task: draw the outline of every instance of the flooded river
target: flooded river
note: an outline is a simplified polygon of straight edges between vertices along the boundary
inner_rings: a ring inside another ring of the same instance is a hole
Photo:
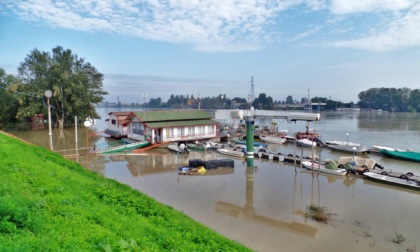
[[[110,155],[84,156],[72,159],[87,168],[131,186],[165,204],[169,205],[218,232],[257,251],[416,251],[416,246],[420,244],[420,220],[417,213],[420,208],[420,192],[381,184],[364,179],[358,176],[338,176],[313,173],[290,164],[275,161],[255,159],[253,168],[248,168],[244,160],[234,158],[235,167],[209,172],[202,176],[187,176],[178,174],[178,167],[188,164],[189,159],[200,159],[207,160],[229,158],[211,151],[176,155],[162,147],[135,155],[130,153]],[[400,113],[396,114],[371,112],[353,113],[321,113],[321,121],[312,123],[310,127],[318,130],[322,136],[322,141],[335,140],[357,142],[368,146],[377,145],[412,149],[420,152],[420,115]],[[372,154],[364,156],[374,159],[388,170],[407,172],[420,173],[420,164],[395,160]],[[76,140],[74,129],[67,129],[61,134],[55,130],[53,136],[54,150],[74,149]],[[306,207],[312,203],[325,207],[330,212],[334,214],[332,220],[326,224],[305,218]],[[48,130],[11,132],[28,141],[48,147]],[[298,148],[291,144],[282,146],[270,144],[269,149],[285,154],[290,153],[310,155],[311,150]],[[306,123],[288,123],[281,120],[276,120],[278,129],[287,129],[291,133],[305,130]],[[106,115],[111,109],[97,109],[103,118],[87,133],[104,131]],[[346,154],[334,152],[328,149],[316,150],[322,159],[335,159]],[[98,148],[113,143],[100,137],[89,136],[87,145],[96,144]],[[79,149],[86,147],[86,128],[79,128],[77,137]],[[270,125],[271,119],[257,121],[260,126]]]

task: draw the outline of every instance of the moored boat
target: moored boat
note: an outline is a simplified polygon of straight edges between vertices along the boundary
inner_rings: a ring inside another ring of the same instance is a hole
[[[371,172],[366,172],[362,174],[369,179],[379,182],[389,184],[391,185],[404,187],[413,189],[418,190],[420,190],[420,182],[412,180],[399,178],[389,176],[375,173]]]
[[[318,146],[318,143],[315,141],[314,141],[307,139],[303,138],[305,139],[298,139],[294,142],[297,142],[295,143],[303,147],[309,147],[307,148],[316,147]]]
[[[264,142],[278,144],[285,144],[287,141],[287,139],[283,137],[275,135],[260,135],[260,139],[264,141]]]
[[[168,149],[175,152],[180,153],[188,153],[189,151],[189,149],[183,144],[178,145],[176,144],[171,144],[167,146]]]
[[[221,153],[220,154],[232,156],[236,157],[240,157],[241,158],[245,156],[244,152],[243,152],[240,150],[231,149],[227,149],[219,148],[221,149],[217,149],[217,152]]]
[[[310,161],[303,161],[301,162],[302,166],[308,169],[321,172],[340,176],[346,175],[348,172],[347,170],[343,168],[339,168],[337,162],[333,160],[329,160],[329,161],[322,162]]]
[[[370,149],[366,146],[362,145],[358,146],[342,145],[328,145],[329,148],[334,151],[347,152],[347,153],[362,154],[367,153],[369,150]]]
[[[266,143],[256,142],[255,141],[253,145],[257,147],[261,147],[259,146],[265,147],[269,145]],[[242,140],[233,140],[236,144],[245,145],[247,144],[247,142]]]
[[[150,143],[148,142],[135,142],[135,143],[120,145],[122,146],[117,146],[106,150],[100,151],[98,152],[101,154],[107,154],[116,153],[124,151],[133,150],[133,149],[142,148],[150,145]]]
[[[416,162],[420,162],[420,152],[408,151],[402,151],[398,150],[394,151],[383,149],[382,150],[381,148],[380,153],[388,157],[404,160]]]
[[[335,140],[331,141],[326,141],[325,144],[329,145],[327,146],[332,145],[340,145],[355,146],[360,146],[360,144],[358,143],[349,142],[345,141],[340,141]]]

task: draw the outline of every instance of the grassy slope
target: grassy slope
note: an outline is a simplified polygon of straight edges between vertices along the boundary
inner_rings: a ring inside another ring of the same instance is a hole
[[[166,250],[183,251],[247,251],[245,247],[227,239],[168,206],[163,205],[141,193],[115,181],[104,178],[97,174],[86,170],[78,164],[67,160],[57,154],[52,153],[45,148],[29,145],[0,133],[0,251],[90,251],[94,250],[105,251],[137,250],[158,251]]]

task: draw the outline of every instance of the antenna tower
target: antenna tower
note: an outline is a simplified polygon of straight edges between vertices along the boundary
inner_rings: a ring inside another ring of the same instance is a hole
[[[248,103],[252,103],[253,102],[255,98],[254,86],[253,79],[253,75],[251,78],[251,85],[250,92],[248,96]]]

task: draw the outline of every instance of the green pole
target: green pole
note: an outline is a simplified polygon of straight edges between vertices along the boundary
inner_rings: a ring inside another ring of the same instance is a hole
[[[254,120],[252,117],[248,116],[249,117],[246,117],[247,132],[246,139],[246,148],[247,146],[246,153],[247,163],[247,167],[253,167],[254,165],[253,160],[254,162]]]

